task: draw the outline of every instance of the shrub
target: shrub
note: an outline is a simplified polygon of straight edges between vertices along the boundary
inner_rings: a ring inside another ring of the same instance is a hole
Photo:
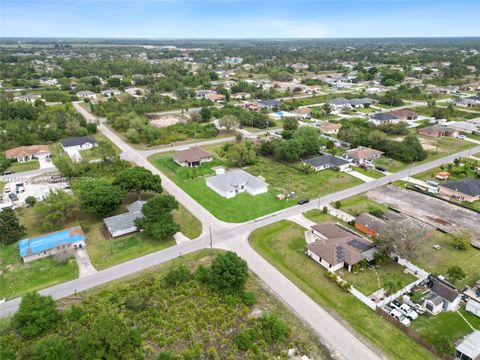
[[[439,350],[444,353],[450,355],[455,355],[455,351],[456,351],[455,347],[451,340],[447,337],[448,336],[443,335],[439,338],[438,342],[438,346],[437,344],[438,350]]]
[[[191,275],[189,270],[188,269],[185,265],[182,265],[175,268],[170,269],[166,275],[164,279],[167,285],[172,286],[174,286],[185,282],[189,279]]]
[[[210,279],[210,274],[209,269],[208,269],[202,265],[200,265],[194,274],[194,279],[199,282],[202,283],[208,283]]]
[[[127,297],[125,301],[125,304],[128,309],[135,311],[140,311],[144,310],[148,307],[149,303],[148,299],[148,295],[142,292],[137,292]]]
[[[25,199],[25,203],[31,207],[33,207],[34,206],[36,202],[36,198],[33,196],[29,196]]]
[[[322,213],[325,214],[327,214],[328,213],[328,209],[325,205],[322,209]]]
[[[379,208],[375,207],[371,207],[368,209],[368,213],[379,218],[383,218],[384,214],[382,210]]]
[[[257,331],[253,329],[245,329],[238,332],[234,339],[234,342],[238,349],[245,351],[249,349],[252,345],[254,341],[257,337],[258,335]]]
[[[42,296],[36,292],[32,292],[23,296],[19,309],[14,315],[12,319],[12,325],[23,337],[28,338],[35,337],[52,328],[59,319],[59,315],[56,309],[56,304],[51,296]]]
[[[157,356],[157,360],[174,360],[176,358],[173,352],[169,350],[167,351],[160,353],[158,357]]]
[[[39,340],[33,347],[31,357],[32,360],[52,360],[57,359],[68,360],[72,360],[75,358],[74,353],[74,349],[72,343],[69,339],[62,336],[56,335],[50,335]]]
[[[243,289],[248,277],[248,270],[247,263],[235,253],[230,251],[219,255],[213,260],[211,268],[211,277],[210,277],[212,285],[218,290],[228,292],[237,292]]]
[[[277,316],[270,314],[266,314],[261,317],[260,321],[260,325],[262,332],[262,337],[267,343],[271,343],[284,341],[287,337],[289,331],[287,325],[281,320]]]
[[[341,201],[336,201],[334,205],[336,209],[340,209],[342,205]]]
[[[252,306],[256,303],[256,299],[255,294],[254,294],[251,292],[244,292],[242,298],[244,304],[248,306]]]

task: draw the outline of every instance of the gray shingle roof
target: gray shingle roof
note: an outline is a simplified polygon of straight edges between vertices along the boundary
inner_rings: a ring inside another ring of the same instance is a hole
[[[145,201],[137,201],[127,206],[128,212],[123,214],[116,215],[111,217],[105,218],[103,220],[105,224],[111,233],[116,233],[114,232],[125,230],[135,226],[135,220],[139,218],[143,218],[143,213],[142,215],[141,209]]]
[[[261,188],[269,185],[260,179],[242,170],[233,170],[235,171],[230,171],[224,174],[214,176],[207,178],[207,182],[214,186],[222,191],[230,191],[236,186],[244,184],[252,188]]]
[[[380,233],[381,233],[385,225],[385,223],[383,220],[376,217],[370,214],[366,213],[361,214],[356,217],[355,222],[360,224],[366,227],[367,228],[372,230],[379,234]]]
[[[385,113],[378,113],[371,116],[373,117],[371,118],[379,121],[384,121],[396,120],[400,119],[396,116],[391,114]]]
[[[441,186],[470,196],[475,197],[480,195],[480,179],[467,178],[462,180],[456,181],[450,181],[446,183],[441,185]]]
[[[339,166],[344,165],[350,163],[348,161],[341,158],[336,157],[332,155],[327,154],[325,155],[319,156],[305,160],[304,159],[304,163],[306,163],[316,168],[321,167],[327,165],[335,167],[335,166]]]

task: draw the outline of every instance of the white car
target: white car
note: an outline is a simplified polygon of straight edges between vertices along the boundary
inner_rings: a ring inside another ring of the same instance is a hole
[[[404,325],[408,327],[411,323],[411,321],[398,310],[396,309],[392,309],[389,314],[399,321]]]
[[[414,320],[418,318],[418,314],[412,307],[407,304],[403,303],[400,307],[399,309],[402,313],[404,315],[411,320]]]

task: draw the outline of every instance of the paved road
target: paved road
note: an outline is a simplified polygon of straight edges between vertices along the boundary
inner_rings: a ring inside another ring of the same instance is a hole
[[[344,199],[406,177],[431,169],[456,158],[480,151],[480,146],[420,165],[347,189],[315,199],[305,205],[299,205],[241,224],[226,223],[217,219],[162,174],[137,151],[133,149],[108,128],[100,123],[99,130],[121,149],[125,158],[147,168],[161,176],[164,188],[173,195],[196,216],[201,220],[204,230],[203,234],[195,240],[185,242],[161,251],[137,258],[87,276],[77,279],[40,291],[40,293],[58,298],[62,298],[123,277],[159,264],[177,257],[209,246],[209,237],[205,230],[211,226],[213,234],[213,246],[223,248],[228,248],[236,251],[247,260],[252,270],[286,303],[290,305],[295,312],[307,322],[314,323],[313,327],[324,340],[347,359],[380,359],[375,354],[341,323],[333,318],[275,269],[249,246],[247,237],[253,230],[278,221],[292,217],[310,209],[319,208],[331,202]],[[16,298],[1,305],[0,316],[5,316],[15,312],[21,299]]]
[[[49,167],[51,168],[46,168],[29,171],[14,173],[10,175],[4,175],[0,176],[0,181],[5,182],[11,182],[26,181],[26,179],[34,177],[51,173],[58,173],[58,170],[54,167]]]

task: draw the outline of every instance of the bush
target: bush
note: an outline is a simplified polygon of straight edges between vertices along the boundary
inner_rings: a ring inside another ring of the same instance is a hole
[[[444,353],[450,355],[455,355],[456,350],[454,344],[447,336],[443,335],[439,338],[438,342],[438,346],[437,344],[438,350],[439,350]]]
[[[157,356],[157,360],[174,360],[176,357],[172,351],[169,350],[161,353],[160,353],[158,357]]]
[[[185,282],[189,279],[191,275],[189,270],[188,269],[185,265],[181,265],[181,266],[174,268],[170,269],[166,275],[164,279],[167,285],[172,286],[174,286]]]
[[[33,196],[29,196],[25,199],[25,203],[31,207],[33,207],[34,206],[36,202],[36,198]]]
[[[219,255],[213,260],[211,268],[211,284],[218,290],[228,292],[235,292],[243,290],[248,277],[248,267],[246,262],[235,253],[230,251]]]
[[[244,292],[242,298],[244,304],[248,306],[253,306],[256,302],[256,298],[254,293],[250,292]]]
[[[128,296],[125,300],[125,304],[128,309],[135,311],[141,311],[146,309],[149,305],[149,301],[148,296],[146,293],[142,292],[138,292]]]
[[[289,331],[287,325],[281,320],[277,316],[270,314],[264,314],[260,320],[260,325],[262,332],[262,336],[264,340],[268,343],[280,342],[286,340]]]
[[[209,269],[208,269],[202,265],[200,265],[194,274],[194,279],[199,282],[202,283],[208,283],[210,279],[210,274]]]
[[[41,295],[36,292],[32,292],[23,296],[19,309],[13,316],[12,321],[12,325],[24,338],[31,338],[39,335],[52,328],[59,319],[59,315],[56,309],[56,304],[51,296],[46,297]]]
[[[342,205],[341,201],[336,201],[334,205],[334,206],[336,209],[340,209]]]
[[[67,338],[57,335],[50,335],[39,340],[33,347],[31,357],[32,360],[54,360],[58,359],[67,360],[72,360],[75,358],[74,354],[74,350],[72,342]]]
[[[325,214],[327,214],[328,213],[328,209],[325,205],[322,209],[322,213]]]
[[[258,334],[256,330],[252,329],[245,329],[238,332],[234,339],[234,342],[238,349],[245,351],[251,348],[255,339],[257,338]]]
[[[368,209],[368,213],[379,218],[383,218],[384,214],[382,210],[379,208],[375,207],[371,207]]]

